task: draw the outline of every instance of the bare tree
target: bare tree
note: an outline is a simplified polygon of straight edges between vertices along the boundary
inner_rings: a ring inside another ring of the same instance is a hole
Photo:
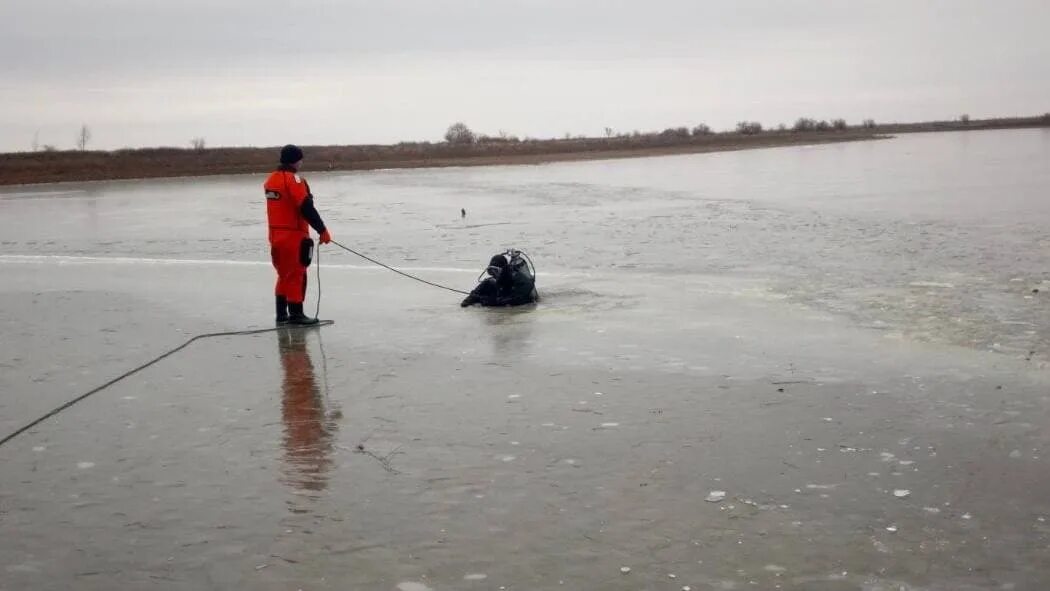
[[[742,121],[737,124],[736,129],[738,133],[749,135],[761,133],[763,129],[761,123],[754,121]]]
[[[449,126],[444,136],[446,141],[453,144],[465,144],[474,143],[476,139],[474,132],[463,122],[457,122]]]
[[[86,150],[86,148],[92,136],[90,129],[86,124],[83,124],[78,134],[76,142],[77,148],[82,151]]]
[[[190,142],[192,147],[195,151],[199,153],[204,153],[206,144],[204,137],[195,137]]]
[[[668,128],[661,132],[660,135],[665,137],[678,138],[684,138],[689,137],[690,133],[689,129],[685,127],[678,127],[676,128]]]
[[[816,129],[817,125],[817,121],[811,118],[801,117],[794,123],[793,130],[796,131],[811,131]]]

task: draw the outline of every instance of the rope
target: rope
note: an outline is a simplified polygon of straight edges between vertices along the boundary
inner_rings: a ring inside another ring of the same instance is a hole
[[[283,330],[296,329],[296,325],[288,325],[273,328],[207,333],[194,336],[182,344],[161,354],[157,357],[130,370],[83,394],[53,409],[40,417],[25,425],[0,440],[0,447],[41,423],[93,395],[102,391],[184,349],[195,341],[210,338],[229,336],[240,336],[253,335]],[[317,302],[315,314],[316,319],[319,314],[321,295],[320,268],[320,249],[318,249],[316,274],[318,286]],[[304,326],[303,328],[322,325],[332,324],[332,321],[322,321],[317,324]]]
[[[219,337],[254,335],[282,330],[295,329],[294,325],[271,328],[248,330],[207,333],[194,336],[182,344],[165,352],[160,355],[57,407],[6,436],[0,440],[0,447],[41,423],[95,394],[104,390],[184,349],[194,342],[203,339]],[[331,243],[364,259],[402,275],[430,285],[469,296],[469,293],[428,281],[393,268],[334,241]],[[315,318],[319,316],[321,298],[320,247],[316,251],[317,258],[316,277],[318,288]],[[318,324],[305,326],[331,325],[332,321],[322,321]],[[324,354],[322,349],[322,360],[325,361]]]
[[[321,250],[319,246],[316,250],[317,259],[316,274],[316,279],[318,288],[317,291],[317,299],[314,319],[319,318],[319,314],[321,298],[321,276],[320,272],[321,264]]]
[[[331,243],[351,253],[382,267],[409,278],[436,287],[464,295],[469,295],[469,292],[456,289],[435,283],[396,269],[345,246],[333,240]]]
[[[282,326],[273,328],[250,330],[209,333],[194,336],[182,344],[164,353],[153,359],[130,370],[83,394],[59,406],[8,435],[0,440],[0,447],[32,428],[89,397],[147,368],[184,349],[194,342],[202,339],[227,336],[253,335],[287,329],[291,327]]]

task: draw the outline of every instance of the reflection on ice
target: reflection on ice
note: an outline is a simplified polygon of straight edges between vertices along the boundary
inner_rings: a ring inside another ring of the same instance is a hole
[[[326,401],[322,394],[308,347],[308,335],[316,334],[316,330],[289,328],[274,332],[277,336],[280,362],[283,374],[281,407],[284,426],[284,472],[286,481],[298,490],[323,491],[327,485],[327,474],[331,467],[332,440],[338,423],[329,419],[326,410]]]

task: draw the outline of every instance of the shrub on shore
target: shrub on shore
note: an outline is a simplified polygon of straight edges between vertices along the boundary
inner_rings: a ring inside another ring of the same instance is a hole
[[[448,127],[444,137],[447,142],[451,144],[471,144],[476,141],[476,137],[473,131],[463,122],[456,122]]]
[[[736,131],[741,134],[746,135],[752,135],[761,133],[763,129],[761,123],[754,121],[742,121],[737,124]]]
[[[690,132],[688,128],[684,127],[678,127],[676,128],[669,128],[664,130],[660,135],[665,137],[682,138],[686,138],[690,137]]]
[[[793,125],[792,130],[801,132],[806,131],[812,131],[816,129],[817,121],[814,119],[804,117],[800,117]]]

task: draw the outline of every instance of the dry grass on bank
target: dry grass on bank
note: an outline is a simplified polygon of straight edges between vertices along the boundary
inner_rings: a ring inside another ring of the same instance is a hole
[[[858,127],[835,127],[812,130],[757,130],[752,126],[742,126],[736,132],[712,133],[698,128],[691,133],[685,128],[671,129],[658,133],[611,137],[520,141],[515,139],[485,138],[473,142],[403,143],[393,145],[305,146],[304,171],[343,170],[505,164],[529,164],[549,161],[632,157],[876,139],[894,133],[1050,126],[1050,116],[1029,118],[996,119],[971,121],[967,118],[953,121],[876,125],[872,122]],[[274,168],[279,148],[220,148],[202,149],[203,140],[196,149],[154,148],[107,151],[46,151],[0,154],[0,185],[231,174],[264,173]]]

